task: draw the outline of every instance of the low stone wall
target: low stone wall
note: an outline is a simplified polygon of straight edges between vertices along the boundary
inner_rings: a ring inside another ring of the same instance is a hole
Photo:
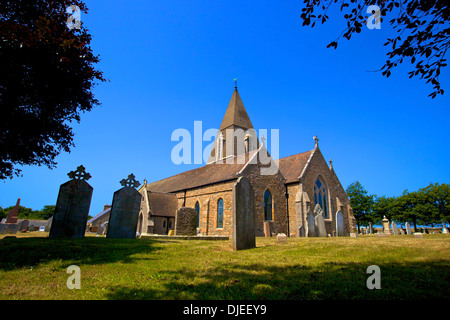
[[[143,234],[142,233],[139,237],[139,238],[146,239],[158,239],[179,240],[229,240],[229,237],[225,236],[185,236],[175,235],[173,236],[163,235]]]

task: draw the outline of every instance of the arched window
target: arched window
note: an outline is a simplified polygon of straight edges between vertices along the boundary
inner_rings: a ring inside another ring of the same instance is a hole
[[[264,214],[265,220],[272,220],[272,196],[269,190],[266,190],[264,194]]]
[[[217,206],[217,228],[223,228],[223,200],[221,197],[218,201]]]
[[[314,201],[315,205],[319,204],[321,207],[323,211],[323,215],[324,219],[329,217],[328,209],[327,190],[325,185],[322,180],[318,178],[315,183],[314,188]]]
[[[199,223],[200,211],[200,206],[198,200],[195,205],[195,210],[197,214],[197,228],[199,227]]]

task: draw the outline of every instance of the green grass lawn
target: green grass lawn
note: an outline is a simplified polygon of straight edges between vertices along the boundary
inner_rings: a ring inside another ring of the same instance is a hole
[[[394,236],[382,238],[371,236],[361,236],[357,238],[289,238],[287,244],[277,244],[276,238],[257,238],[257,248],[235,252],[231,251],[232,241],[176,240],[161,240],[147,239],[123,240],[92,237],[76,240],[64,240],[48,239],[48,233],[34,232],[0,240],[0,299],[329,299],[449,299],[450,261],[450,235],[426,235],[422,240],[409,236]],[[365,284],[369,275],[366,271],[369,265],[378,265],[381,270],[381,289],[369,290]],[[66,271],[69,265],[78,265],[81,270],[81,289],[68,289],[66,283],[69,276]]]

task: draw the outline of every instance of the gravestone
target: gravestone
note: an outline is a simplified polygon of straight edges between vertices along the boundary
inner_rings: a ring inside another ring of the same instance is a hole
[[[449,232],[448,228],[446,228],[444,220],[440,221],[442,222],[442,234],[448,234]]]
[[[175,229],[174,231],[175,235],[195,236],[198,233],[196,232],[197,226],[197,213],[194,208],[186,207],[182,207],[177,210],[175,220]]]
[[[325,222],[322,214],[322,210],[319,204],[318,203],[315,207],[314,212],[315,212],[315,216],[314,221],[315,219],[316,232],[318,237],[327,237],[326,229],[325,226]]]
[[[344,217],[341,211],[339,209],[336,214],[336,236],[340,237],[344,236]]]
[[[412,234],[411,229],[409,222],[406,222],[405,226],[407,235],[411,235]]]
[[[299,227],[299,237],[304,237],[306,236],[305,231],[305,229],[303,225]]]
[[[15,207],[14,207],[9,211],[7,215],[6,222],[8,225],[9,223],[13,224],[17,223],[18,219],[18,214],[20,203],[21,198],[18,198]]]
[[[369,222],[369,234],[373,234],[373,226],[372,222]]]
[[[384,232],[386,235],[390,235],[392,234],[390,228],[389,221],[386,217],[385,215],[382,221]]]
[[[68,175],[71,180],[61,185],[58,196],[54,214],[52,220],[49,236],[51,238],[84,238],[87,221],[93,190],[93,189],[86,181],[90,179],[91,175],[85,172],[85,169],[82,165],[78,167],[76,171],[71,171]]]
[[[277,242],[278,244],[287,243],[287,238],[286,234],[282,233],[281,233],[277,235]]]
[[[233,250],[237,250],[248,249],[256,247],[255,218],[255,206],[254,191],[248,179],[244,177],[240,177],[234,185],[232,193],[233,199],[233,232],[232,236],[233,242]]]
[[[350,237],[355,238],[359,237],[358,236],[358,234],[356,233],[350,233]]]
[[[423,233],[421,233],[415,232],[414,235],[415,238],[423,238]]]
[[[271,226],[269,221],[265,221],[264,224],[264,233],[265,237],[269,237],[273,236],[271,234]]]
[[[395,221],[392,221],[391,226],[392,224],[392,231],[393,235],[399,235],[399,232],[397,227]]]
[[[306,236],[309,237],[317,237],[317,234],[315,226],[315,219],[314,214],[309,206],[308,205],[308,210],[306,216]]]
[[[29,225],[29,220],[23,220],[20,224],[20,231],[28,231]]]
[[[106,236],[108,238],[135,239],[136,235],[141,199],[141,195],[135,188],[139,186],[139,182],[135,180],[135,176],[131,173],[127,179],[122,179],[120,183],[123,187],[114,193],[110,214]]]

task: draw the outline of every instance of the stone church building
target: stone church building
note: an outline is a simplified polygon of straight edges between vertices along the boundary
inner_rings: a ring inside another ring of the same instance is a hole
[[[327,235],[336,236],[336,214],[339,210],[343,214],[344,228],[344,235],[348,235],[355,230],[355,221],[349,199],[334,170],[331,161],[328,165],[322,154],[316,136],[314,149],[276,160],[271,158],[264,145],[264,141],[259,141],[236,87],[235,88],[216,138],[208,163],[202,167],[175,175],[162,180],[150,183],[145,182],[138,190],[142,195],[141,207],[138,224],[138,233],[165,234],[174,229],[176,209],[184,206],[194,208],[198,215],[197,220],[198,234],[205,235],[232,236],[233,224],[233,204],[232,189],[238,178],[244,175],[250,181],[255,193],[255,230],[257,236],[264,236],[268,231],[272,234],[284,233],[292,237],[305,236],[307,209],[313,210],[318,203],[322,207]],[[271,165],[275,165],[275,170],[266,171]]]

